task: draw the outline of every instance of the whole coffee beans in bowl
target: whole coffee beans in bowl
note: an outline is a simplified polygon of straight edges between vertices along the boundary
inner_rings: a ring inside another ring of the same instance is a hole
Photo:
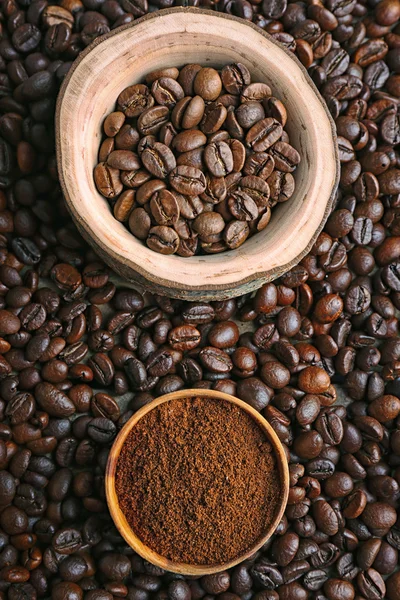
[[[331,208],[338,179],[338,156],[333,120],[310,78],[290,51],[253,24],[240,19],[203,10],[182,8],[159,11],[109,33],[81,55],[64,80],[57,109],[58,167],[66,201],[78,226],[103,259],[124,277],[164,295],[193,300],[220,300],[251,291],[296,265],[316,239]]]
[[[221,70],[189,63],[179,70],[173,66],[148,73],[142,83],[129,86],[119,94],[114,111],[107,115],[103,123],[104,136],[99,149],[99,162],[93,171],[97,189],[109,202],[115,218],[126,225],[133,235],[146,243],[149,248],[162,254],[175,254],[187,258],[199,254],[214,254],[240,247],[248,238],[264,229],[270,222],[272,209],[278,204],[289,200],[295,191],[295,180],[292,174],[302,159],[286,133],[287,112],[283,103],[273,95],[269,84],[252,81],[250,72],[243,63],[226,64]]]
[[[190,389],[167,394],[153,401],[134,414],[118,435],[110,452],[106,473],[106,489],[108,505],[116,526],[129,545],[144,558],[155,565],[173,572],[189,575],[211,574],[233,566],[249,557],[267,542],[279,523],[286,505],[289,489],[289,474],[285,452],[273,429],[260,413],[248,404],[228,394],[214,390]]]

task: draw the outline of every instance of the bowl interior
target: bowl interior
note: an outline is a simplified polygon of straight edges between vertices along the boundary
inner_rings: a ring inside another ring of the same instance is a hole
[[[227,285],[252,274],[279,268],[293,260],[304,250],[327,213],[327,206],[336,178],[332,163],[335,159],[335,146],[330,122],[324,107],[306,78],[305,73],[284,50],[244,22],[234,22],[235,27],[231,27],[231,20],[211,14],[202,14],[202,20],[196,19],[196,12],[171,13],[145,20],[135,26],[126,28],[106,39],[85,56],[71,76],[59,110],[60,169],[76,220],[97,240],[102,240],[109,250],[111,259],[134,262],[147,273],[173,279],[177,286],[198,285],[201,271],[204,285]],[[96,164],[103,119],[114,107],[119,93],[127,86],[141,81],[152,70],[173,65],[179,67],[191,62],[218,68],[238,60],[249,68],[254,81],[268,82],[276,96],[284,102],[288,112],[287,130],[292,143],[301,154],[302,160],[295,174],[296,192],[288,202],[275,207],[269,227],[247,241],[240,248],[217,255],[198,256],[185,259],[177,256],[162,256],[150,250],[113,217],[108,203],[96,190],[93,179],[93,169]],[[305,230],[311,232],[306,241],[301,233]],[[211,25],[204,32],[204,19]]]
[[[289,489],[289,474],[286,456],[281,443],[269,423],[254,409],[244,402],[228,394],[212,390],[192,389],[170,393],[154,400],[134,414],[119,433],[111,449],[107,465],[105,483],[108,507],[117,528],[128,544],[142,557],[156,565],[169,571],[190,575],[201,575],[213,573],[229,568],[248,558],[266,542],[275,530],[281,519],[286,506]],[[115,475],[118,458],[122,447],[131,430],[143,416],[160,404],[183,398],[195,398],[193,397],[211,398],[236,404],[254,419],[263,431],[273,448],[279,473],[281,489],[281,502],[277,505],[274,520],[261,539],[246,553],[234,560],[222,565],[200,566],[174,562],[162,556],[144,544],[131,528],[119,506],[115,486]]]

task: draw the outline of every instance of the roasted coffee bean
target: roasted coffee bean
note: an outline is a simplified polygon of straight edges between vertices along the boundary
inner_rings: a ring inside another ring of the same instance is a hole
[[[257,205],[253,199],[245,191],[239,190],[232,193],[229,198],[228,202],[228,206],[230,211],[234,217],[240,221],[252,221],[257,218],[258,214],[258,209]]]
[[[204,161],[210,173],[216,177],[222,177],[228,175],[233,169],[233,157],[231,149],[226,142],[220,141],[222,142],[215,142],[206,146],[204,153]]]
[[[239,125],[245,129],[249,129],[250,128],[265,117],[264,107],[258,102],[247,102],[242,104],[236,109],[235,114]]]
[[[154,103],[154,99],[148,87],[142,84],[138,84],[129,87],[122,91],[117,100],[118,109],[126,115],[126,117],[137,117],[146,109],[150,108]]]
[[[154,221],[159,225],[173,225],[178,221],[179,215],[179,207],[175,197],[172,193],[165,189],[163,189],[152,195],[150,202],[150,208]]]
[[[300,155],[293,147],[288,144],[284,142],[276,142],[270,150],[270,154],[274,160],[275,168],[281,171],[286,172],[293,172],[300,161]]]
[[[161,128],[164,125],[168,122],[169,116],[169,112],[168,107],[164,106],[153,106],[145,109],[140,115],[137,122],[137,126],[140,133],[144,136],[157,133]]]
[[[230,249],[235,249],[241,246],[246,240],[250,234],[250,230],[249,226],[246,221],[240,220],[232,220],[225,228],[223,234],[223,238],[225,242]]]
[[[111,167],[116,169],[129,171],[132,170],[139,169],[140,163],[137,155],[129,150],[115,150],[110,153],[107,158],[107,164]]]
[[[178,166],[171,171],[169,178],[170,183],[174,189],[181,194],[191,196],[196,196],[204,192],[206,188],[206,182],[204,174],[200,170],[193,167],[185,166]]]
[[[51,384],[46,382],[42,383],[39,383],[35,390],[35,397],[41,408],[42,408],[52,416],[59,417],[69,416],[75,412],[75,408],[73,404],[66,395]]]
[[[205,347],[200,351],[199,356],[201,362],[205,368],[214,373],[227,373],[232,369],[233,365],[231,360],[229,356],[222,350],[217,348],[209,347]]]
[[[205,202],[216,204],[220,203],[221,201],[225,199],[227,191],[226,190],[226,183],[224,178],[220,177],[206,176],[206,188],[205,192],[201,195],[201,199]]]
[[[206,101],[212,101],[217,99],[221,92],[222,88],[222,82],[220,76],[216,70],[212,68],[206,67],[199,70],[194,78],[193,87],[194,92]]]
[[[158,178],[163,179],[175,168],[176,164],[175,158],[172,152],[166,145],[156,142],[152,148],[147,148],[142,152],[141,159],[144,165],[151,174]]]
[[[246,136],[246,144],[257,152],[262,152],[268,149],[280,139],[283,130],[281,125],[275,118],[265,118],[257,123],[252,127],[251,127]]]
[[[182,88],[178,82],[174,79],[170,77],[161,77],[155,80],[152,85],[151,90],[152,95],[157,103],[160,105],[165,105],[169,107],[173,106],[179,100],[183,98],[184,92]]]
[[[244,168],[244,172],[248,175],[254,175],[259,177],[265,180],[271,175],[274,169],[274,161],[270,154],[263,152],[256,152],[247,156]]]
[[[211,212],[205,212],[196,217],[193,223],[193,227],[194,231],[200,235],[200,237],[205,237],[219,234],[224,230],[225,223],[221,215],[217,213]]]
[[[274,171],[267,179],[267,182],[270,188],[270,192],[271,198],[274,202],[286,202],[293,194],[295,186],[294,179],[290,173],[286,173],[278,171]]]
[[[367,570],[360,573],[357,577],[357,583],[359,588],[361,592],[365,597],[372,598],[384,598],[386,589],[385,584],[382,578],[378,572],[371,568]]]
[[[198,346],[201,340],[201,335],[197,328],[191,325],[183,325],[175,328],[171,329],[168,335],[168,339],[170,344],[174,349],[183,351],[192,349]]]
[[[100,163],[96,167],[94,173],[95,182],[98,190],[104,196],[108,198],[113,198],[122,192],[123,186],[120,177],[120,171],[112,167],[105,163]]]
[[[228,93],[232,94],[237,95],[242,93],[244,87],[250,84],[251,78],[250,74],[246,66],[240,63],[235,63],[237,64],[228,65],[223,68],[221,72],[221,76],[222,82],[224,86]]]
[[[202,119],[204,114],[205,106],[204,100],[199,96],[192,97],[190,96],[186,96],[177,102],[171,115],[171,119],[174,126],[179,129],[190,129],[198,125]]]
[[[219,132],[227,117],[227,109],[222,105],[217,102],[208,105],[205,109],[203,118],[202,118],[200,127],[203,133],[208,135],[213,134]]]
[[[173,254],[178,250],[179,244],[179,236],[171,227],[163,226],[157,226],[151,228],[148,233],[148,236],[146,240],[147,245],[152,249],[163,254]]]
[[[139,134],[137,130],[128,123],[124,123],[118,132],[115,137],[115,148],[121,150],[131,150],[135,149],[138,144],[139,138]],[[99,152],[99,161],[101,158]],[[103,143],[107,142],[105,140]],[[114,149],[114,147],[111,148]]]
[[[195,149],[205,145],[207,141],[207,137],[201,130],[192,129],[191,130],[178,133],[174,138],[172,142],[172,147],[179,152],[187,152]]]
[[[196,196],[185,196],[178,193],[174,193],[175,197],[179,207],[180,215],[187,219],[195,219],[199,214],[203,212],[204,206],[200,199]],[[207,186],[207,180],[206,183]]]

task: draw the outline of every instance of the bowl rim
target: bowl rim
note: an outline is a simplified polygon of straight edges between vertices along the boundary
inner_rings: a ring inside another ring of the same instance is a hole
[[[121,26],[95,39],[75,60],[63,81],[56,101],[55,122],[55,135],[56,157],[60,186],[69,211],[82,235],[89,238],[91,243],[99,252],[105,254],[118,263],[122,260],[118,253],[103,242],[80,216],[79,212],[70,198],[61,165],[62,146],[61,135],[61,107],[68,87],[74,73],[88,54],[103,42],[124,31],[131,29],[147,21],[160,19],[164,16],[175,14],[203,15],[235,22],[251,28],[257,34],[265,38],[288,56],[301,71],[312,91],[320,103],[327,117],[332,135],[335,171],[330,195],[321,220],[307,245],[298,255],[288,262],[270,269],[254,272],[230,283],[207,283],[207,293],[220,292],[232,290],[238,290],[237,294],[228,293],[228,298],[245,292],[244,286],[251,286],[250,292],[256,289],[261,285],[260,279],[266,282],[273,281],[294,267],[308,254],[322,230],[332,209],[340,177],[340,164],[337,140],[337,133],[333,118],[322,96],[305,68],[293,53],[269,34],[253,23],[236,16],[205,9],[193,7],[173,7],[155,11],[147,14],[127,24]],[[204,284],[199,285],[182,282],[177,283],[172,279],[167,279],[146,269],[138,262],[126,266],[135,271],[141,279],[142,286],[147,280],[152,285],[158,286],[171,291],[175,298],[186,292],[195,294],[203,292],[205,288]],[[182,260],[191,260],[182,256]]]
[[[281,442],[269,422],[255,409],[247,403],[232,395],[214,390],[193,388],[180,390],[168,394],[162,395],[140,409],[130,418],[117,435],[110,450],[105,473],[105,487],[107,503],[111,516],[120,534],[134,551],[147,560],[160,567],[169,571],[186,575],[203,575],[216,573],[231,568],[249,558],[266,543],[275,531],[284,513],[287,503],[289,491],[289,469],[285,451]],[[275,517],[265,534],[248,550],[237,558],[222,564],[212,565],[192,565],[169,560],[148,547],[135,533],[128,523],[119,505],[115,488],[115,476],[118,459],[122,448],[130,432],[142,417],[161,404],[184,398],[192,399],[197,397],[208,399],[216,399],[236,405],[249,415],[264,433],[273,448],[277,463],[277,468],[279,472],[281,493]]]

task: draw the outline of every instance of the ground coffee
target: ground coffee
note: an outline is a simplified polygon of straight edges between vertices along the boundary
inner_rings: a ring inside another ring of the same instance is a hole
[[[254,420],[240,408],[227,402],[212,399],[197,398],[172,401],[162,404],[145,415],[133,429],[122,448],[116,471],[116,489],[120,506],[133,530],[149,547],[171,560],[194,564],[220,564],[235,559],[251,547],[269,527],[275,517],[280,491],[279,475],[272,446]]]

